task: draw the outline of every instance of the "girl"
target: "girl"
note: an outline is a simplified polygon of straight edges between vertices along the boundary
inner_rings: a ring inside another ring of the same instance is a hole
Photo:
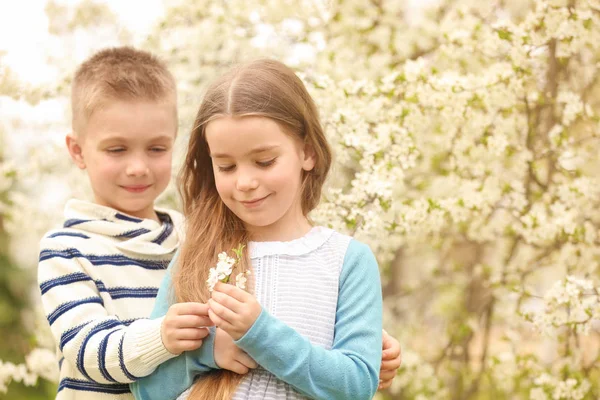
[[[259,366],[245,376],[219,369],[203,375],[179,399],[297,399],[307,397],[321,399],[371,399],[377,389],[382,347],[382,301],[378,267],[374,256],[367,246],[330,229],[313,226],[307,216],[317,205],[331,162],[331,152],[319,121],[316,107],[300,79],[286,65],[270,60],[258,60],[230,71],[209,88],[198,112],[182,176],[183,209],[187,219],[187,235],[173,275],[173,286],[177,302],[208,301],[210,318],[218,328],[215,336],[225,335],[252,359],[239,361],[248,367],[255,361]],[[210,268],[216,264],[219,253],[236,248],[244,244],[242,256],[231,276],[251,269],[249,292],[230,284],[218,283],[211,293],[206,284]],[[138,382],[135,394],[148,393],[158,399],[169,398],[159,389],[170,384],[169,363],[162,365],[152,376]],[[168,303],[168,296],[159,294],[157,302]]]

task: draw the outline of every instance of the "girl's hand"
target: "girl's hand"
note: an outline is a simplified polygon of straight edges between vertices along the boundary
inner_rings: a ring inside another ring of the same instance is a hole
[[[383,346],[382,361],[380,371],[380,381],[378,389],[380,390],[389,388],[397,373],[397,371],[400,366],[402,361],[401,356],[401,350],[399,342],[384,330],[383,331]]]
[[[238,374],[244,374],[248,373],[250,369],[256,368],[258,365],[248,354],[235,345],[231,336],[222,329],[216,329],[214,345],[214,358],[216,363],[220,368],[232,371]]]
[[[211,298],[208,302],[209,309],[208,314],[210,318],[216,326],[222,329],[226,332],[235,340],[239,340],[250,328],[254,323],[260,314],[262,309],[255,297],[243,290],[233,285],[218,282],[214,288]]]

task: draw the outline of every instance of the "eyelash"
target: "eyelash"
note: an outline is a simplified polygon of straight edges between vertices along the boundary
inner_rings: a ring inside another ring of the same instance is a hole
[[[277,158],[276,157],[272,159],[267,161],[261,162],[257,162],[257,164],[261,167],[265,168],[273,165],[275,162]]]
[[[127,150],[124,148],[116,148],[114,149],[107,149],[106,152],[114,154],[122,153],[123,152]],[[158,153],[166,151],[166,148],[158,147],[154,147],[150,148],[151,153],[152,152]]]
[[[278,157],[276,157],[272,159],[267,161],[261,162],[256,162],[257,165],[262,168],[267,168],[273,165]],[[228,166],[224,167],[218,166],[218,170],[221,172],[230,172],[234,170],[235,169],[235,165],[230,165],[232,166]]]

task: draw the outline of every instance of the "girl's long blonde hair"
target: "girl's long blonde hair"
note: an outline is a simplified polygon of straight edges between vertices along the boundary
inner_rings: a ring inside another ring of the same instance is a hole
[[[320,123],[316,106],[302,82],[291,69],[278,61],[264,59],[244,64],[228,72],[210,86],[199,108],[189,142],[188,152],[180,177],[179,187],[183,202],[183,209],[187,221],[186,238],[182,247],[173,281],[177,301],[182,302],[196,301],[207,302],[210,296],[206,283],[209,269],[216,263],[218,253],[236,248],[240,244],[246,244],[241,262],[237,268],[243,271],[251,267],[247,250],[248,234],[242,221],[229,210],[221,200],[216,189],[210,153],[205,136],[206,125],[212,120],[227,116],[234,117],[257,116],[269,118],[277,122],[285,132],[299,139],[315,153],[315,167],[310,171],[302,171],[301,209],[305,216],[318,205],[323,185],[331,164],[331,151]],[[195,383],[189,397],[193,400],[230,400],[243,376],[226,370],[218,370],[203,376]]]

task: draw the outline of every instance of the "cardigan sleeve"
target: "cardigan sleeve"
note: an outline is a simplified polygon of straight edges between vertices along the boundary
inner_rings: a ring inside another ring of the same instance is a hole
[[[351,240],[345,256],[340,279],[333,346],[331,350],[313,345],[304,337],[287,325],[271,315],[264,309],[248,332],[235,343],[245,351],[260,365],[307,396],[318,399],[371,399],[377,390],[382,348],[382,298],[379,272],[377,262],[369,247],[357,241]]]
[[[193,384],[195,377],[212,369],[218,368],[214,360],[214,329],[210,327],[210,334],[204,339],[201,347],[196,350],[183,353],[158,366],[152,374],[134,382],[130,387],[136,399],[151,400],[163,400],[176,398]],[[151,318],[161,318],[165,315],[173,301],[172,280],[172,270],[176,264],[177,254],[171,262],[159,289],[154,308],[151,314]]]
[[[161,363],[174,356],[165,349],[160,336],[160,327],[162,320],[139,319],[127,325],[116,316],[110,314],[105,307],[99,288],[85,268],[86,259],[77,249],[61,241],[57,238],[45,237],[40,243],[41,248],[38,267],[38,282],[41,294],[41,301],[56,344],[64,356],[64,362],[76,367],[81,374],[91,381],[104,384],[117,383],[129,383],[149,374]]]

